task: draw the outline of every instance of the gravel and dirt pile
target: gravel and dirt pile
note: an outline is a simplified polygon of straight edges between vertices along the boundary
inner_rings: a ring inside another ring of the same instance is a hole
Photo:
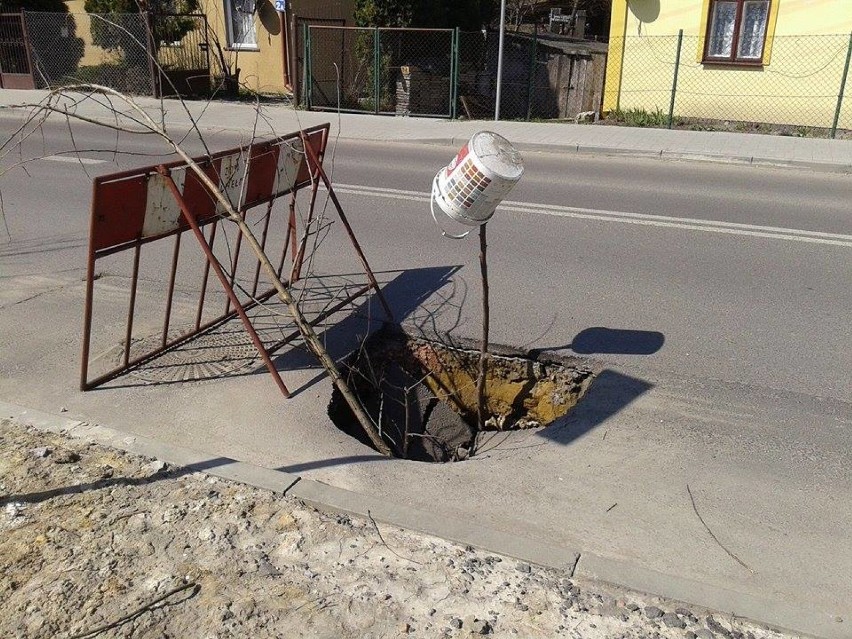
[[[540,637],[708,639],[780,639],[784,635],[725,616],[687,608],[660,599],[569,579],[558,572],[366,520],[325,513],[279,494],[184,470],[83,441],[45,433],[5,420],[0,425],[0,637],[40,638],[127,637],[145,638],[308,637]]]

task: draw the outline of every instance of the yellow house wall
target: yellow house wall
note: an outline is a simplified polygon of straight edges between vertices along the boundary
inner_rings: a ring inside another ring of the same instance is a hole
[[[90,19],[84,8],[84,0],[69,0],[65,2],[69,13],[73,14],[75,26],[75,36],[81,39],[84,44],[83,55],[79,62],[79,66],[88,66],[99,65],[108,62],[119,62],[121,58],[121,53],[107,50],[94,44],[90,26]]]
[[[222,46],[226,61],[232,66],[240,69],[240,83],[258,92],[273,93],[284,91],[280,24],[278,15],[270,2],[265,0],[258,2],[258,10],[254,16],[257,39],[257,49],[227,49],[228,42],[223,0],[203,0],[201,5],[208,18],[210,27]],[[219,68],[219,64],[213,61],[214,74]],[[211,56],[216,57],[215,47],[211,51]]]
[[[240,83],[254,90],[267,93],[284,92],[282,47],[280,21],[272,0],[257,0],[257,11],[254,17],[258,46],[254,49],[229,49],[225,17],[224,0],[200,0],[200,12],[206,13],[210,29],[220,43],[227,63],[240,70]],[[76,15],[76,36],[84,41],[84,53],[79,66],[96,65],[111,61],[119,61],[121,56],[95,45],[92,38],[89,18],[85,11],[84,0],[65,0],[69,12]],[[320,15],[330,18],[341,18],[350,22],[354,11],[354,0],[338,0],[333,3],[320,3],[315,6],[311,0],[304,0],[295,7],[298,11]],[[221,73],[215,47],[211,41],[211,65],[213,74]],[[168,63],[171,52],[165,48],[161,53],[161,62]],[[289,45],[295,46],[295,37]],[[291,84],[297,80],[291,77]],[[292,7],[292,1],[287,4]]]
[[[604,110],[638,108],[669,112],[678,29],[684,32],[675,109],[675,116],[831,127],[852,25],[852,3],[848,0],[772,0],[764,66],[748,68],[701,64],[709,0],[614,0]],[[852,111],[852,107],[843,110],[840,126],[852,128]],[[847,83],[847,105],[852,99],[852,90]]]

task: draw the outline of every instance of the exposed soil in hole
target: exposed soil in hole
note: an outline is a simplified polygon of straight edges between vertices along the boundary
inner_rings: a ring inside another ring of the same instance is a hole
[[[477,431],[477,381],[479,352],[472,345],[450,346],[442,343],[413,337],[386,329],[371,336],[362,347],[344,361],[341,371],[396,456],[412,460],[435,462],[460,461],[474,454]],[[594,377],[590,367],[576,359],[559,359],[554,356],[534,356],[495,345],[488,362],[486,380],[487,421],[485,430],[510,430],[543,427],[568,413],[585,394]],[[340,429],[368,445],[369,441],[336,388],[328,408],[330,417]]]

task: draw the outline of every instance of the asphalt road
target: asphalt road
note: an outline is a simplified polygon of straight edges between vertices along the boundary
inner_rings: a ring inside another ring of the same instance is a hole
[[[850,176],[806,171],[616,157],[525,153],[526,175],[489,225],[493,341],[531,348],[556,348],[595,360],[615,374],[597,383],[624,396],[612,422],[612,407],[604,409],[611,433],[604,451],[571,436],[571,447],[540,454],[533,464],[559,472],[573,487],[571,513],[565,512],[564,493],[517,460],[511,496],[502,501],[483,485],[467,495],[486,521],[499,521],[501,505],[557,542],[561,535],[583,538],[594,550],[632,557],[664,572],[679,570],[678,562],[653,563],[663,548],[675,547],[694,522],[693,510],[683,507],[682,481],[703,482],[719,513],[714,525],[768,563],[751,582],[770,592],[789,592],[827,608],[845,606],[851,599],[852,550],[844,542],[852,521],[849,451],[852,447],[852,220]],[[455,148],[340,141],[326,163],[374,271],[408,270],[426,313],[408,308],[402,319],[474,338],[480,333],[477,240],[454,241],[441,238],[429,215],[426,196],[435,172],[452,158]],[[115,148],[114,135],[100,129],[77,127],[74,139],[86,164],[54,158],[3,174],[0,183],[12,243],[0,243],[0,282],[84,272],[90,176],[118,170],[109,154],[93,150]],[[315,477],[357,489],[375,490],[402,504],[410,495],[384,466],[323,468]],[[243,455],[268,465],[320,458],[310,434],[275,453],[258,433],[238,437]],[[138,155],[120,157],[120,169],[151,163],[163,148],[152,139],[126,139],[119,146]],[[58,123],[27,147],[30,154],[68,150],[64,129]],[[699,580],[729,560],[711,545],[684,571]],[[9,368],[0,389],[11,403],[31,390],[15,383]],[[322,264],[329,269],[349,268],[355,263],[342,247]],[[461,464],[445,472],[470,487],[475,466]],[[239,136],[220,132],[209,139],[217,150],[235,144]],[[407,467],[412,486],[437,480],[425,470]],[[611,497],[621,505],[603,524],[592,511],[603,513]],[[425,268],[455,274],[433,286]],[[740,578],[734,565],[720,569],[728,586]],[[0,345],[11,353],[16,347],[8,326]],[[430,508],[432,496],[421,493],[419,507]],[[68,311],[76,331],[80,307]],[[571,454],[584,463],[562,467]],[[27,366],[19,355],[11,368]],[[0,290],[0,310],[9,303]]]
[[[843,175],[703,163],[526,153],[526,174],[489,227],[494,340],[531,347],[567,346],[581,330],[596,327],[662,333],[665,343],[654,356],[605,353],[603,357],[641,371],[662,370],[677,376],[722,380],[809,396],[852,401],[852,321],[852,218],[850,177]],[[446,319],[471,336],[478,335],[477,243],[474,237],[458,242],[441,238],[432,223],[425,200],[434,173],[453,156],[453,148],[340,141],[333,156],[327,159],[350,216],[375,270],[458,265],[469,298],[458,318]],[[10,232],[17,243],[1,250],[22,257],[5,268],[64,269],[80,266],[88,226],[89,176],[155,162],[164,145],[151,136],[120,139],[121,157],[92,150],[117,148],[113,132],[76,125],[74,140],[85,165],[66,154],[27,165],[28,177],[18,168],[3,177],[2,194]],[[69,150],[68,129],[58,122],[26,147],[30,157]],[[207,138],[212,149],[235,145],[241,136],[223,132]],[[200,152],[201,146],[188,142],[191,152]]]

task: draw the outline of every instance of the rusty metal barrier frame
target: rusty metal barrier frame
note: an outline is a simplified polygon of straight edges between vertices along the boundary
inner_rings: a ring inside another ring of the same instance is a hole
[[[222,212],[207,187],[185,163],[178,161],[97,177],[93,181],[80,385],[82,391],[90,390],[152,360],[238,316],[263,361],[285,398],[291,395],[269,355],[300,336],[298,329],[266,348],[246,312],[277,294],[274,288],[258,293],[261,265],[257,260],[249,303],[241,303],[234,290],[242,240],[242,230],[237,233],[228,273],[212,252]],[[373,289],[389,319],[393,316],[322,165],[331,126],[327,123],[284,136],[194,159],[215,184],[216,182],[244,219],[249,209],[266,203],[260,244],[265,252],[274,201],[284,195],[290,195],[288,224],[276,273],[280,281],[289,250],[292,264],[290,278],[294,282],[299,280],[320,182],[324,185],[363,267],[369,283],[309,321],[314,326]],[[133,251],[133,263],[122,359],[121,364],[96,378],[89,379],[96,264],[98,259],[126,251]],[[131,358],[132,339],[141,252],[143,245],[175,237],[160,346]],[[197,239],[205,258],[194,329],[176,338],[168,339],[182,235],[189,232]],[[202,324],[206,293],[211,267],[225,292],[227,301],[224,313]],[[297,242],[295,203],[298,190],[311,188],[308,214],[301,242]],[[209,239],[203,230],[210,225]]]

